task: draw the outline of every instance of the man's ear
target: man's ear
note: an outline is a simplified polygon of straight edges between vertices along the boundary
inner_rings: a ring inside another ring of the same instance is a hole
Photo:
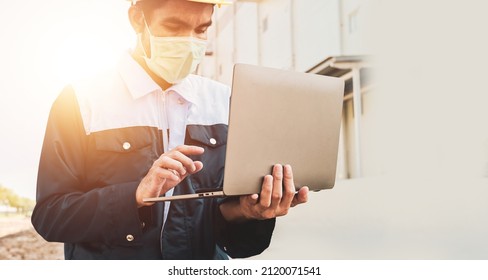
[[[139,6],[135,5],[133,5],[128,9],[128,14],[131,25],[136,33],[136,34],[143,33],[145,27],[144,20],[144,15],[142,10]]]

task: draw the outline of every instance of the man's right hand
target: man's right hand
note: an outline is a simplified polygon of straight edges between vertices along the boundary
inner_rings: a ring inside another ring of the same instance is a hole
[[[183,145],[163,154],[155,161],[145,177],[141,181],[136,191],[136,200],[138,207],[149,206],[155,203],[143,202],[143,199],[148,198],[157,197],[173,188],[186,178],[188,175],[198,173],[203,167],[203,163],[199,161],[194,161],[188,157],[194,155],[200,155],[204,153],[204,149],[200,147],[194,146]]]

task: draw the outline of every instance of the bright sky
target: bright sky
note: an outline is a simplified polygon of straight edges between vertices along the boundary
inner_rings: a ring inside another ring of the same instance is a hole
[[[135,37],[127,18],[128,2],[123,0],[89,0],[77,1],[55,0],[35,0],[9,1],[1,0],[0,19],[0,34],[2,42],[0,48],[0,184],[13,190],[20,195],[35,199],[35,192],[38,162],[48,115],[52,103],[63,87],[72,81],[108,67],[116,62],[120,53],[132,47]]]

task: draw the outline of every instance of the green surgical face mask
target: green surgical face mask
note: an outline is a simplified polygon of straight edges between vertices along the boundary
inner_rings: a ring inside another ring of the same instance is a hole
[[[195,71],[198,65],[202,60],[205,55],[207,44],[208,41],[192,37],[157,37],[152,35],[146,23],[146,28],[150,36],[150,41],[151,57],[148,57],[144,50],[144,58],[147,65],[152,72],[169,83],[174,84],[179,83],[191,73]],[[142,45],[141,38],[139,35],[140,44]]]

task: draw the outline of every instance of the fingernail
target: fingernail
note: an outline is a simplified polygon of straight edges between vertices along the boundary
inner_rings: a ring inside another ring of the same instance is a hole
[[[283,166],[280,165],[282,164],[276,164],[275,166],[275,170],[273,171],[278,172],[283,171]]]
[[[285,164],[285,168],[287,171],[291,171],[292,168],[291,165],[287,164],[286,166]]]

